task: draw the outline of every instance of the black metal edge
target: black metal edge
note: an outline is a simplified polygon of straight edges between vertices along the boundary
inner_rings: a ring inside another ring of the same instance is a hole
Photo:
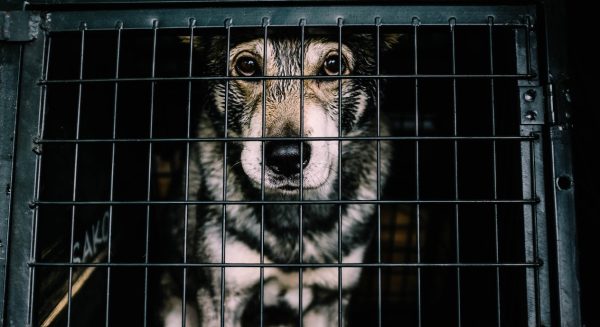
[[[41,37],[23,47],[22,62],[22,68],[20,72],[20,88],[16,118],[16,132],[13,177],[13,186],[11,204],[11,214],[8,218],[8,231],[9,235],[7,253],[7,266],[4,326],[17,327],[29,326],[29,312],[32,287],[31,282],[31,275],[32,269],[29,265],[31,258],[34,208],[30,205],[35,191],[35,185],[37,160],[36,155],[32,150],[33,140],[37,135],[38,129],[38,118],[40,107],[40,88],[36,83],[41,77],[43,54],[45,43],[45,38]]]
[[[553,299],[553,312],[559,326],[581,326],[581,315],[576,224],[575,201],[575,193],[572,163],[571,112],[572,108],[570,92],[570,70],[568,58],[567,38],[566,4],[566,0],[548,0],[540,9],[546,32],[544,36],[545,63],[547,74],[544,78],[544,82],[547,87],[547,120],[550,125],[546,130],[549,152],[545,158],[551,166],[547,174],[547,189],[552,201],[549,205],[549,227],[555,242],[552,251],[553,257],[551,262],[553,274],[552,278],[554,294]]]
[[[421,5],[425,4],[430,5],[489,5],[491,2],[484,0],[410,0],[406,1],[390,0],[377,0],[373,1],[365,0],[325,0],[321,1],[311,0],[202,0],[141,0],[137,1],[127,0],[32,0],[25,3],[26,8],[30,8],[48,10],[72,10],[93,9],[146,8],[181,8],[222,6],[241,6],[248,7],[269,5],[267,6],[300,6],[313,5],[328,6],[344,4],[358,4],[375,5],[390,4]],[[494,2],[495,5],[536,4],[541,3],[543,0],[498,0]]]
[[[306,26],[323,25],[337,26],[338,19],[343,19],[345,25],[363,25],[374,26],[376,16],[383,25],[394,23],[412,26],[416,12],[422,25],[439,25],[448,26],[450,18],[455,18],[457,25],[465,24],[487,26],[489,16],[493,16],[496,26],[507,25],[523,25],[523,17],[528,16],[535,20],[536,12],[535,6],[527,5],[483,6],[441,6],[369,5],[354,5],[327,7],[326,11],[321,6],[279,7],[266,6],[252,7],[232,7],[222,6],[206,8],[177,9],[173,8],[163,9],[131,10],[61,11],[51,12],[50,31],[78,31],[81,22],[85,22],[89,30],[100,29],[114,30],[117,21],[123,22],[123,29],[152,29],[154,22],[158,21],[159,25],[171,28],[189,28],[189,20],[194,17],[196,26],[209,27],[224,27],[224,22],[233,17],[232,26],[262,26],[262,18],[270,17],[270,26],[298,26],[301,20],[305,21]]]
[[[2,191],[0,205],[0,309],[0,326],[3,326],[6,282],[6,267],[9,219],[11,211],[11,200],[13,185],[14,150],[14,141],[16,129],[16,119],[20,63],[21,57],[21,46],[17,44],[2,44],[0,47],[0,86],[3,90],[0,93],[0,191]]]

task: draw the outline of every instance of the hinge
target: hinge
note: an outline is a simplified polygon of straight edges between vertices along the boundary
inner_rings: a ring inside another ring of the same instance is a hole
[[[571,92],[568,86],[568,79],[564,78],[562,79],[558,79],[547,85],[545,90],[548,97],[547,105],[550,124],[554,126],[562,126],[562,128],[571,128],[571,111],[570,113],[572,99],[571,98]]]
[[[5,42],[26,42],[31,41],[37,38],[39,33],[41,19],[39,14],[35,12],[25,11],[0,11],[0,41]]]

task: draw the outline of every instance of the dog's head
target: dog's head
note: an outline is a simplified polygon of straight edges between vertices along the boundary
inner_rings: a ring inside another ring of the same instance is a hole
[[[325,33],[307,36],[303,42],[298,38],[280,33],[271,35],[266,39],[257,37],[231,41],[229,52],[223,39],[217,38],[213,39],[207,59],[210,74],[221,75],[225,72],[234,79],[210,82],[210,101],[221,125],[216,127],[223,131],[223,119],[227,116],[227,134],[232,137],[258,138],[263,137],[284,138],[303,137],[303,140],[289,140],[247,141],[241,142],[240,160],[243,171],[258,189],[262,183],[267,193],[297,194],[302,179],[302,186],[305,191],[323,195],[329,194],[336,181],[338,167],[340,136],[358,136],[372,133],[372,127],[375,123],[376,81],[372,78],[348,78],[349,75],[371,75],[376,73],[376,42],[371,34],[358,34],[349,36],[340,44],[336,37],[329,38]],[[387,36],[381,47],[389,47],[395,40],[397,36]],[[353,155],[344,152],[344,157]]]

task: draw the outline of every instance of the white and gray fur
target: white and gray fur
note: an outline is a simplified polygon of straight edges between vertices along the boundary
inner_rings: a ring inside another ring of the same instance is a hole
[[[195,137],[224,137],[227,116],[227,137],[262,137],[263,129],[266,137],[337,137],[340,129],[343,136],[377,136],[377,91],[375,79],[342,79],[341,128],[338,95],[339,80],[305,80],[301,95],[300,80],[288,79],[264,81],[247,80],[213,81],[209,83],[206,102],[198,116]],[[338,162],[339,141],[335,140],[305,142],[311,149],[310,160],[303,170],[303,200],[373,200],[377,198],[378,183],[383,184],[388,174],[391,148],[387,142],[380,142],[380,180],[377,179],[377,142],[343,140],[341,151],[341,173]],[[264,263],[299,263],[299,206],[293,205],[226,205],[225,263],[261,263],[261,213],[264,221]],[[261,200],[262,142],[258,141],[228,142],[226,155],[222,142],[197,142],[191,144],[188,191],[190,200],[223,201],[224,157],[227,157],[227,201]],[[227,267],[225,271],[224,310],[221,314],[221,268],[188,269],[186,326],[220,326],[222,316],[226,327],[241,327],[257,315],[261,269],[254,267]],[[373,217],[375,206],[371,204],[350,204],[339,207],[334,204],[314,204],[302,206],[302,263],[338,263],[339,212],[342,224],[341,256],[344,263],[361,263],[373,231]],[[263,38],[233,39],[229,55],[229,76],[238,76],[235,65],[240,56],[251,56],[269,76],[300,76],[301,40],[282,34],[271,34],[265,45]],[[338,268],[305,268],[302,277],[302,316],[304,326],[338,326]],[[187,262],[204,263],[221,263],[223,205],[188,206]],[[300,285],[297,268],[264,268],[264,312],[279,312],[290,319],[272,323],[278,326],[286,326],[298,322]],[[371,35],[348,36],[342,46],[343,74],[364,75],[375,73],[375,43]],[[325,57],[339,54],[338,41],[322,35],[305,38],[304,45],[304,76],[321,75]],[[164,276],[163,283],[167,293],[161,313],[164,327],[182,326],[182,311],[181,290],[180,269],[177,274]],[[299,200],[299,176],[283,177],[266,167],[264,174],[264,195],[266,200]],[[225,75],[226,42],[222,37],[211,37],[199,51],[208,75]],[[342,268],[342,312],[360,278],[361,268]],[[184,232],[181,210],[169,226],[174,246],[172,251],[182,257]],[[383,118],[379,126],[381,135],[386,135],[387,129]],[[262,67],[264,53],[268,67]],[[340,177],[342,195],[338,194]],[[300,131],[302,114],[304,131]]]

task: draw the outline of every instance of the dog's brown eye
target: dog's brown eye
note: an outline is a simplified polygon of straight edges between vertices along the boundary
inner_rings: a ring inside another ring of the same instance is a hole
[[[321,74],[326,75],[339,75],[340,71],[340,64],[339,60],[340,60],[339,56],[336,54],[327,57],[324,62],[323,65],[322,69]],[[345,65],[344,60],[342,60],[341,65],[341,71],[344,72],[346,68],[345,69]]]
[[[249,77],[258,75],[259,71],[259,66],[257,62],[254,58],[248,56],[245,56],[238,58],[235,65],[235,68],[239,75]]]

